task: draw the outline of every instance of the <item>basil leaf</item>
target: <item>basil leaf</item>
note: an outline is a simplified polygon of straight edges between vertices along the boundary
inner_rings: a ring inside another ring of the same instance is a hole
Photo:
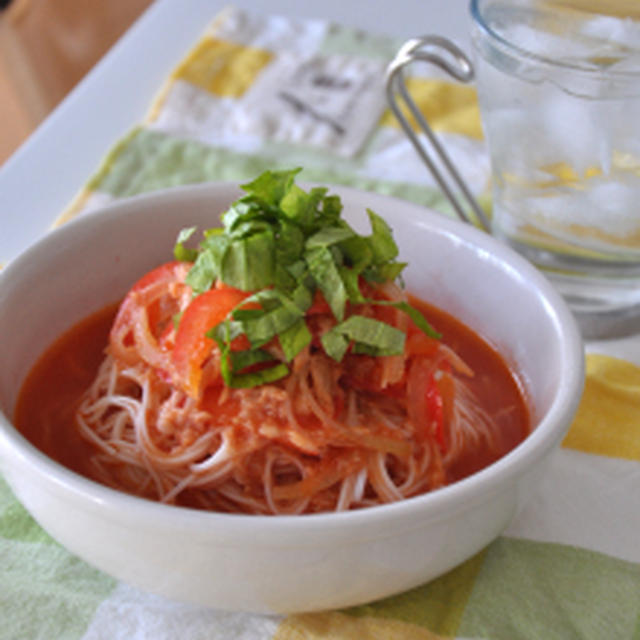
[[[352,353],[362,355],[367,355],[375,357],[398,355],[401,355],[402,351],[395,350],[397,349],[377,347],[367,344],[358,342],[354,342],[352,350]]]
[[[347,292],[343,281],[329,249],[325,247],[316,247],[305,251],[305,259],[310,273],[315,280],[316,284],[322,292],[334,315],[339,322],[343,320],[347,298]]]
[[[302,259],[301,259],[294,262],[287,266],[287,270],[290,275],[298,281],[302,282],[308,274],[308,268],[306,262]]]
[[[220,277],[226,284],[244,291],[248,291],[265,288],[271,285],[273,281],[274,261],[274,246],[273,237],[270,232],[264,231],[230,243],[225,253],[222,261]]]
[[[231,351],[229,355],[233,372],[240,371],[250,366],[260,363],[274,361],[274,356],[270,353],[262,349],[252,349],[254,350]]]
[[[316,221],[317,209],[319,203],[326,192],[326,189],[315,189],[308,193],[296,185],[293,185],[288,191],[280,203],[280,208],[282,212],[289,220],[294,222],[307,233],[313,228]]]
[[[225,232],[224,228],[218,227],[214,227],[203,231],[204,239],[202,243],[202,248],[205,249],[213,247],[222,241],[221,239],[225,240],[225,243],[228,239],[224,236]]]
[[[226,231],[233,232],[236,225],[250,217],[252,213],[260,214],[261,210],[259,206],[255,203],[247,202],[242,199],[233,203],[225,213],[220,217]]]
[[[367,303],[383,306],[391,306],[405,312],[419,329],[428,336],[437,339],[441,338],[442,334],[436,331],[429,323],[420,311],[406,302],[402,301],[376,300],[371,300],[366,300]]]
[[[372,263],[374,255],[368,239],[355,235],[339,244],[348,262],[355,271],[360,272]]]
[[[219,274],[219,262],[214,252],[210,250],[200,253],[196,259],[185,279],[185,283],[190,286],[196,295],[208,290],[212,287]]]
[[[276,261],[274,273],[274,280],[273,285],[278,289],[287,292],[295,288],[297,283],[296,279],[292,277],[290,273],[276,257]]]
[[[359,285],[359,274],[355,269],[347,267],[339,267],[339,272],[348,295],[349,302],[357,303],[361,303],[365,301],[365,299],[360,290]]]
[[[282,294],[277,290],[272,288],[261,290],[251,295],[243,301],[243,305],[247,303],[257,303],[261,306],[260,313],[268,312],[280,306]]]
[[[344,356],[349,346],[349,340],[335,327],[321,335],[321,342],[324,349],[327,354],[336,361],[340,362]]]
[[[220,365],[221,375],[226,385],[229,386],[233,375],[230,358],[231,348],[230,349],[231,339],[231,330],[229,321],[225,321],[208,331],[206,335],[215,340],[221,352]]]
[[[287,362],[289,362],[312,341],[312,336],[303,318],[300,318],[286,330],[281,332],[278,337],[279,341]]]
[[[276,309],[254,319],[250,319],[243,322],[244,332],[253,346],[262,345],[269,341],[277,335],[291,327],[295,322],[303,316],[303,312],[283,305]]]
[[[296,225],[286,220],[282,220],[276,232],[276,256],[277,262],[283,265],[288,265],[293,263],[300,259],[304,249],[305,240],[303,231]]]
[[[278,206],[287,193],[292,187],[295,177],[302,169],[298,168],[292,170],[272,171],[267,171],[263,173],[254,180],[241,186],[242,189],[248,192],[261,200],[265,203],[274,207]]]
[[[222,345],[228,347],[233,340],[244,333],[242,322],[227,319],[208,330],[205,335],[210,338],[216,340],[222,352]]]
[[[238,321],[239,323],[262,316],[265,313],[264,309],[239,309],[232,311],[232,318]]]
[[[194,226],[192,227],[184,228],[179,232],[173,252],[176,260],[188,262],[194,262],[197,258],[198,254],[198,250],[193,248],[188,248],[184,246],[184,243],[188,241],[196,230],[198,228]]]
[[[381,321],[363,316],[354,315],[331,329],[323,338],[330,333],[340,335],[346,340],[353,340],[360,352],[373,353],[377,355],[393,355],[402,354],[404,350],[405,338],[404,332]],[[329,345],[333,353],[327,352],[332,358],[339,342],[332,335]],[[323,346],[327,346],[323,340]]]
[[[368,238],[373,254],[373,261],[377,264],[383,263],[394,259],[398,254],[398,248],[392,236],[391,230],[387,223],[378,215],[369,209],[366,210],[369,218],[372,230],[372,235]]]
[[[294,305],[302,311],[305,312],[310,308],[313,302],[313,295],[312,293],[305,283],[300,283],[294,290],[291,295],[291,300]]]
[[[280,363],[272,367],[255,372],[242,374],[232,374],[229,378],[227,385],[232,388],[249,388],[276,381],[289,375],[289,369],[284,363]]]
[[[340,197],[336,195],[328,195],[322,199],[322,219],[325,224],[336,224],[340,219],[341,213],[343,208]]]
[[[354,232],[351,229],[339,227],[325,227],[307,239],[305,246],[308,250],[317,247],[326,247],[346,240],[355,236]]]
[[[390,262],[385,264],[376,266],[377,275],[380,281],[392,281],[399,277],[402,272],[407,265],[407,263],[401,262]]]

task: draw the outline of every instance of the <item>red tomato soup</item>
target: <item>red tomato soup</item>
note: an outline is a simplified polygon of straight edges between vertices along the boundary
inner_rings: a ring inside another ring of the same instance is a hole
[[[87,462],[95,447],[81,437],[76,427],[75,416],[80,399],[92,381],[103,358],[111,324],[118,308],[118,304],[112,304],[84,319],[58,338],[37,361],[23,384],[15,410],[15,423],[18,429],[37,447],[49,456],[67,467],[84,475],[88,475]]]
[[[372,487],[360,487],[357,498],[345,503],[345,484],[364,483],[358,464],[368,467],[374,489],[376,473],[388,474],[384,481],[404,486],[410,482],[410,473],[399,462],[406,453],[402,439],[392,429],[405,429],[403,418],[368,433],[360,425],[350,428],[355,442],[362,432],[363,440],[387,467],[377,472],[372,454],[357,450],[357,444],[346,437],[328,446],[317,434],[322,429],[312,411],[294,405],[298,432],[280,431],[274,437],[279,457],[295,450],[298,459],[289,465],[275,461],[275,454],[256,452],[261,440],[282,428],[279,408],[265,390],[251,390],[255,406],[249,411],[238,399],[225,405],[221,404],[228,394],[218,383],[211,386],[192,409],[215,415],[218,410],[229,421],[264,410],[254,422],[249,421],[233,438],[215,437],[192,462],[192,476],[224,444],[254,442],[252,450],[237,468],[222,471],[226,485],[222,488],[207,480],[182,492],[169,488],[160,496],[150,485],[164,483],[162,478],[151,481],[141,472],[104,474],[105,462],[95,462],[99,446],[80,434],[76,417],[82,396],[91,385],[103,360],[117,306],[111,305],[85,319],[60,337],[40,358],[25,381],[15,411],[15,425],[36,447],[67,467],[83,475],[143,497],[207,509],[267,514],[268,509],[255,506],[267,490],[256,486],[250,470],[257,460],[274,465],[274,487],[267,500],[298,513],[341,508],[358,508],[378,503]],[[470,329],[446,313],[412,297],[411,304],[420,310],[442,337],[440,342],[461,358],[465,385],[482,414],[490,417],[493,431],[490,439],[479,437],[450,463],[445,464],[454,435],[450,432],[437,433],[439,421],[444,425],[453,408],[447,405],[446,384],[439,378],[440,394],[432,398],[427,377],[424,388],[407,392],[418,395],[417,405],[424,406],[427,425],[417,427],[434,430],[431,456],[441,460],[427,464],[431,480],[407,491],[408,498],[460,479],[482,469],[513,449],[531,431],[530,414],[520,382],[498,353]],[[340,405],[332,406],[331,419],[348,414],[348,405],[356,402],[348,389],[354,385],[363,395],[377,395],[367,387],[373,375],[370,358],[353,356],[339,378]],[[405,402],[406,392],[396,383],[380,394],[379,408],[388,408],[389,415],[396,416]],[[324,456],[323,485],[314,488],[319,496],[298,509],[299,491],[309,491],[315,477],[306,471]],[[182,439],[204,440],[206,427],[194,426],[188,437],[182,434]],[[343,463],[333,452],[343,446],[350,451],[348,461]],[[392,488],[390,496],[381,488],[382,503],[398,499]],[[166,443],[166,437],[157,447],[177,448],[181,443]],[[151,425],[152,435],[169,427]],[[211,417],[212,429],[219,427]],[[473,372],[464,375],[465,366]],[[406,441],[415,437],[407,432]],[[278,394],[287,385],[282,382]],[[387,441],[395,443],[385,449]],[[132,398],[141,393],[133,390]]]

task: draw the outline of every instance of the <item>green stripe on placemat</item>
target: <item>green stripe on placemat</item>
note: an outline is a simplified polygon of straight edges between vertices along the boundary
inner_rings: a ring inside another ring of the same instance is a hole
[[[98,606],[116,585],[115,581],[92,568],[57,545],[48,545],[45,551],[41,545],[0,539],[0,563],[2,567],[0,574],[0,640],[32,640],[36,638],[62,640],[73,640],[81,638]],[[19,602],[19,611],[15,608]]]
[[[4,481],[0,477],[0,640],[75,640],[81,638],[98,606],[116,585],[115,581],[89,566],[81,560],[70,554],[48,536],[17,501]]]
[[[389,62],[393,59],[404,40],[392,38],[387,36],[369,33],[362,30],[347,28],[343,25],[330,24],[327,29],[324,40],[320,46],[319,53],[325,55],[356,55],[362,57],[368,57]]]
[[[640,565],[623,561],[600,553],[565,545],[536,542],[505,537],[499,539],[489,546],[457,631],[458,636],[496,640],[602,640],[606,639],[627,640],[640,640]]]
[[[352,608],[345,612],[351,615],[389,618],[425,627],[434,633],[444,636],[455,636],[458,629],[477,576],[483,565],[485,552],[483,551],[448,573],[429,583],[396,596],[374,603]]]
[[[115,147],[88,185],[89,190],[104,192],[116,197],[127,197],[174,186],[215,180],[244,181],[251,179],[264,170],[300,166],[305,167],[301,176],[303,180],[343,185],[395,196],[443,211],[448,211],[449,207],[441,193],[432,188],[409,184],[388,182],[371,178],[358,174],[358,167],[351,161],[338,159],[329,155],[321,162],[322,151],[295,148],[272,144],[262,147],[259,155],[249,155],[221,148],[215,148],[194,140],[176,137],[158,131],[139,128]]]
[[[640,640],[640,565],[572,546],[502,537],[462,565],[430,583],[402,594],[371,604],[353,608],[343,612],[353,616],[398,620],[424,628],[441,636],[498,640],[600,640],[609,639]]]
[[[0,475],[0,539],[11,540],[19,540],[23,542],[30,542],[44,544],[57,544],[53,540],[35,521],[26,510],[16,499],[4,479]],[[2,569],[2,564],[0,564],[0,572]]]

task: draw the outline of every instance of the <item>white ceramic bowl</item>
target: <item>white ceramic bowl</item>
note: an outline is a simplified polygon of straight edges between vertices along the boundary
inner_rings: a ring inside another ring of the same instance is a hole
[[[81,558],[121,580],[168,597],[218,608],[262,612],[289,612],[344,607],[394,594],[435,578],[471,556],[500,534],[538,485],[551,453],[559,446],[576,410],[583,384],[583,348],[573,317],[546,279],[521,258],[482,232],[403,201],[343,188],[333,189],[342,196],[347,218],[363,231],[366,206],[389,220],[404,260],[410,261],[405,278],[408,290],[452,312],[495,345],[524,380],[535,418],[536,428],[518,447],[495,464],[466,479],[435,492],[398,503],[348,513],[274,517],[217,514],[157,504],[106,488],[71,472],[36,450],[10,424],[18,391],[34,360],[60,333],[85,316],[122,296],[140,274],[169,258],[178,229],[195,224],[206,229],[240,192],[228,183],[184,188],[133,199],[85,216],[47,235],[0,272],[0,410],[0,468],[21,502],[53,537]]]

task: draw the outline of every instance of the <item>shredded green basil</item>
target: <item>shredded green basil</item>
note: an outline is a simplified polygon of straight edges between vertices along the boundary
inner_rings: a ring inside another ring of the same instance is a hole
[[[367,236],[357,234],[341,216],[342,204],[338,195],[328,195],[326,187],[318,187],[305,191],[294,182],[301,169],[268,171],[242,187],[246,194],[233,203],[221,217],[222,226],[206,230],[199,245],[193,249],[186,245],[196,231],[192,226],[179,232],[174,251],[175,259],[193,262],[186,281],[197,295],[211,288],[217,279],[236,289],[255,292],[241,304],[258,302],[260,309],[235,309],[223,323],[207,332],[218,343],[222,356],[222,374],[226,384],[235,387],[255,386],[281,378],[289,373],[287,364],[313,340],[305,316],[318,290],[322,293],[336,320],[336,325],[321,337],[322,346],[330,357],[340,362],[351,345],[353,352],[377,356],[403,353],[405,336],[403,332],[381,321],[357,315],[346,316],[349,304],[389,304],[407,313],[419,328],[431,337],[439,337],[420,312],[404,302],[365,300],[360,290],[359,279],[375,283],[399,279],[406,263],[397,261],[398,249],[388,224],[371,210],[367,210],[372,233]],[[237,352],[231,350],[231,341],[243,334],[249,339],[250,350]],[[278,339],[285,363],[262,348],[274,339]]]

